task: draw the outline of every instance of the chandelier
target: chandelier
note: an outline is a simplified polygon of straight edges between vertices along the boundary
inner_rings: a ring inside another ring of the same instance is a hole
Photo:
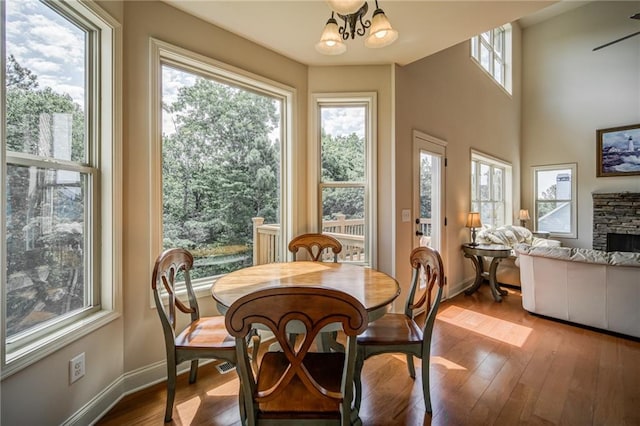
[[[332,10],[331,15],[324,28],[320,40],[315,46],[317,51],[326,55],[338,55],[344,53],[347,47],[344,41],[350,38],[354,39],[358,36],[364,36],[369,28],[369,34],[365,41],[365,46],[371,48],[380,48],[391,44],[398,38],[398,32],[393,29],[383,10],[378,7],[378,0],[374,0],[376,8],[370,21],[365,16],[369,8],[367,2],[362,0],[326,0]],[[339,25],[335,15],[341,20]]]

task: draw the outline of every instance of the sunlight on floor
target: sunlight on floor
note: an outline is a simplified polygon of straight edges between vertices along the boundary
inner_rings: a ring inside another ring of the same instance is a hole
[[[531,328],[520,325],[507,321],[455,306],[449,306],[438,314],[438,320],[481,334],[485,336],[514,346],[521,347],[526,341],[532,330]]]
[[[444,367],[449,370],[468,370],[461,365],[455,363],[444,358],[440,356],[431,356],[430,361],[432,365],[438,365]],[[406,364],[406,355],[402,354],[393,354],[392,357]],[[420,365],[420,361],[417,359],[415,359],[416,365]]]
[[[461,365],[455,363],[444,358],[440,356],[431,356],[430,360],[432,365],[439,365],[444,367],[449,370],[467,370],[466,368]]]
[[[239,389],[239,379],[235,378],[228,382],[214,388],[207,392],[207,396],[237,396]]]
[[[195,395],[189,399],[175,405],[174,410],[174,421],[179,418],[180,422],[179,424],[188,425],[193,422],[201,406],[207,406],[207,402],[202,403],[204,398],[214,397],[212,398],[231,397],[234,399],[238,398],[239,386],[239,380],[235,377],[234,379],[214,387],[206,392],[206,397],[202,395]]]

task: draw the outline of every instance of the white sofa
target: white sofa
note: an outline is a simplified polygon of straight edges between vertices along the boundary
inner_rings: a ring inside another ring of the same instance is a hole
[[[498,228],[484,228],[478,232],[476,241],[481,244],[494,244],[507,246],[513,249],[517,244],[524,243],[534,246],[541,246],[548,247],[562,245],[559,241],[535,237],[528,229],[523,227],[510,225],[506,225]],[[501,260],[496,271],[496,278],[499,283],[520,286],[520,272],[516,255],[514,254],[508,258]],[[484,270],[488,271],[490,266],[491,258],[484,259]]]
[[[640,253],[610,252],[562,247],[535,247],[525,244],[519,244],[514,248],[519,258],[523,308],[530,312],[575,323],[636,337],[640,337]]]

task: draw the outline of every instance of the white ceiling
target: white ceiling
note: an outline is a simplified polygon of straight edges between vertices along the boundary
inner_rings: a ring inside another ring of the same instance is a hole
[[[526,16],[529,24],[548,17],[561,11],[580,5],[585,2],[567,1],[554,5],[555,1],[532,0],[498,1],[479,0],[469,1],[452,0],[446,1],[418,0],[379,0],[379,4],[399,34],[398,40],[392,45],[379,49],[364,48],[364,37],[347,40],[347,52],[338,56],[325,56],[315,51],[314,47],[331,12],[324,0],[300,0],[284,1],[262,0],[163,0],[173,6],[297,61],[309,65],[349,65],[394,63],[405,65],[466,40],[476,34]],[[375,6],[374,1],[369,1],[369,20]],[[548,10],[536,14],[544,8]]]

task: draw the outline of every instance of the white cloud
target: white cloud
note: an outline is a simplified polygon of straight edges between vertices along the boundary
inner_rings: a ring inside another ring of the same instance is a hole
[[[326,133],[335,136],[346,136],[354,133],[359,137],[364,137],[365,125],[365,120],[364,115],[365,109],[362,107],[334,107],[322,109],[322,126]]]
[[[6,10],[7,18],[6,32],[7,38],[7,54],[13,54],[20,65],[29,69],[37,76],[41,88],[50,87],[56,92],[69,94],[79,105],[84,105],[84,75],[85,35],[84,31],[74,25],[42,3],[32,0],[8,1]]]

